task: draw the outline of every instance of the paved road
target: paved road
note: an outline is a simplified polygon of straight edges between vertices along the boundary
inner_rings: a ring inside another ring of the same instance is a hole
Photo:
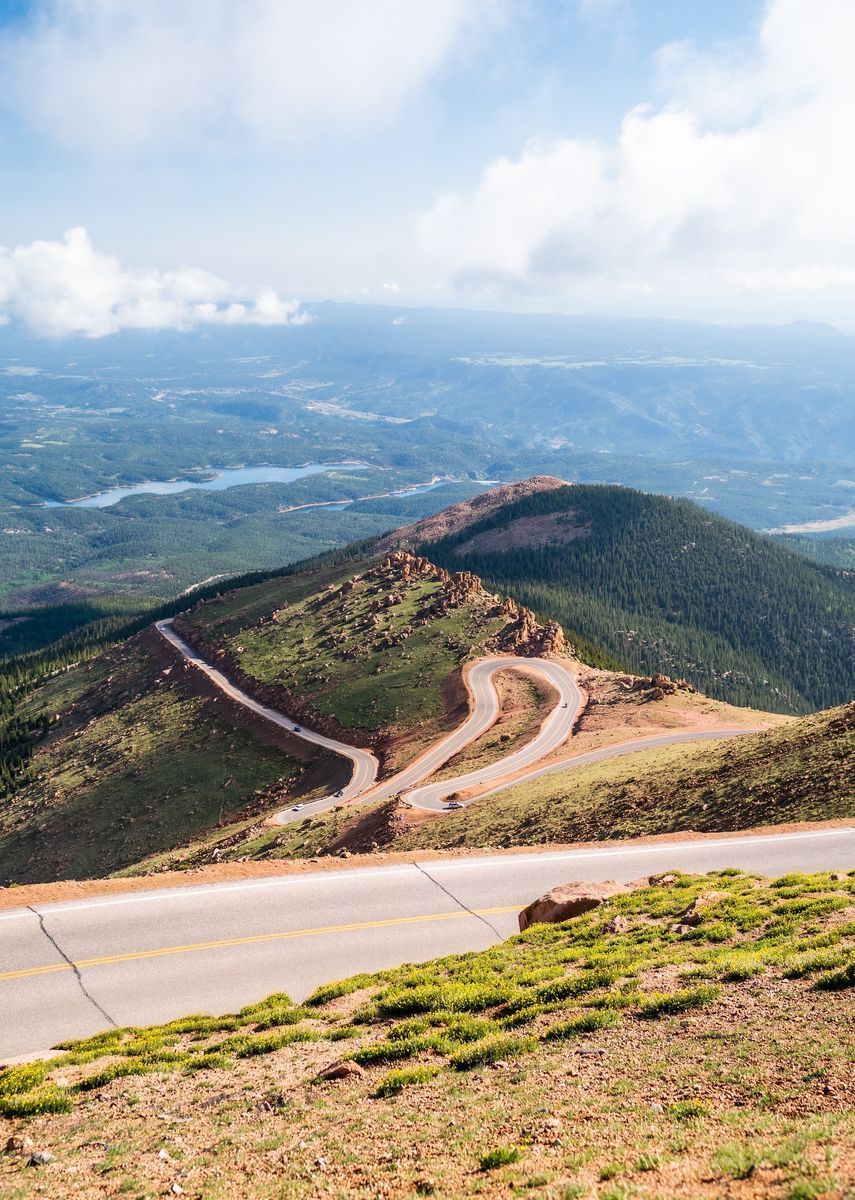
[[[471,667],[467,679],[470,695],[470,715],[464,723],[443,738],[400,772],[377,785],[378,760],[371,753],[317,733],[297,723],[295,719],[259,703],[208,662],[175,632],[169,619],[157,623],[156,628],[181,654],[232,699],[305,741],[321,746],[350,760],[353,765],[353,776],[340,793],[303,804],[298,811],[288,807],[272,816],[277,823],[286,824],[318,814],[346,800],[357,798],[381,800],[405,791],[419,783],[489,729],[498,717],[500,708],[493,677],[499,672],[510,669],[541,676],[559,693],[556,706],[534,740],[525,748],[481,773],[482,778],[498,779],[510,769],[510,762],[519,759],[518,768],[538,761],[562,744],[570,734],[582,700],[573,672],[563,664],[539,658],[502,657],[484,658]],[[433,786],[431,795],[448,795],[463,786],[462,778]],[[433,807],[433,803],[422,804],[419,792],[409,798],[421,807]]]
[[[295,719],[260,703],[236,685],[223,673],[211,665],[174,631],[171,620],[163,620],[156,623],[157,631],[169,642],[190,662],[201,671],[225,694],[236,702],[305,741],[324,748],[348,759],[353,765],[353,775],[338,797],[325,798],[328,804],[360,795],[375,782],[379,766],[377,758],[369,751],[351,746],[302,727]]]
[[[583,699],[574,676],[564,664],[550,660],[505,658],[480,660],[469,672],[469,682],[473,698],[473,709],[491,715],[483,728],[488,728],[498,715],[499,705],[492,679],[496,671],[510,667],[525,670],[527,665],[554,687],[558,694],[556,705],[534,739],[519,750],[486,767],[446,780],[420,787],[406,794],[407,801],[419,808],[442,810],[445,799],[452,794],[520,772],[541,760],[566,741],[571,733]]]
[[[154,1023],[198,1011],[227,1012],[281,989],[300,999],[320,983],[354,973],[485,947],[516,929],[518,909],[553,885],[573,879],[632,879],[644,874],[676,868],[701,871],[731,866],[774,875],[792,870],[849,869],[855,866],[855,827],[794,834],[725,837],[692,842],[587,849],[583,851],[458,859],[149,892],[40,906],[0,913],[0,1055],[10,1056],[43,1050],[63,1038],[90,1034],[111,1025]]]
[[[611,744],[527,771],[518,779],[503,782],[496,787],[479,793],[477,799],[492,795],[517,783],[526,782],[545,775],[567,772],[593,763],[633,754],[649,749],[708,740],[715,741],[764,731],[768,727],[762,726],[752,727],[739,726],[700,730],[686,730],[679,732],[649,735],[618,743]],[[474,773],[482,780],[487,779],[487,773]],[[429,789],[419,789],[425,792]]]

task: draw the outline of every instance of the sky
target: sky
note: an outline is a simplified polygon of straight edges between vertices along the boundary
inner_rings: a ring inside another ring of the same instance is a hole
[[[67,0],[0,0],[0,321],[20,321],[39,334],[107,336],[124,328],[189,328],[202,323],[283,324],[307,320],[304,304],[323,299],[594,314],[686,317],[719,322],[818,320],[855,330],[855,97],[854,0],[464,0]]]

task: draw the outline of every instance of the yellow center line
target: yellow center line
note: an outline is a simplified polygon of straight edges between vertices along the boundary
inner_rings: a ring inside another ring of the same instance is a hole
[[[452,912],[411,916],[246,936],[104,956],[70,962],[62,962],[0,973],[0,982],[90,967],[156,958],[171,955],[196,952],[320,935],[342,933],[462,918],[470,916],[489,916],[519,911],[519,904],[470,911],[458,910]]]

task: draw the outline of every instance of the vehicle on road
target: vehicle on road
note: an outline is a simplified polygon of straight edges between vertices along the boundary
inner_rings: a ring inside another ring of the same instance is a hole
[[[296,732],[302,732],[301,728],[298,724],[293,726],[293,731]]]
[[[334,793],[334,798],[342,798],[343,794],[343,790],[339,790]]]
[[[459,801],[449,801],[447,805],[447,810],[455,810],[464,808],[464,804]]]
[[[292,807],[292,812],[298,812],[303,810],[305,806],[302,802]]]

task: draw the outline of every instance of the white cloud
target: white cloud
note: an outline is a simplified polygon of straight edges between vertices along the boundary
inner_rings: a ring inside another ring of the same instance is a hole
[[[651,308],[727,316],[731,302],[745,309],[767,302],[771,315],[855,316],[855,160],[849,151],[855,139],[855,76],[850,61],[855,40],[855,4],[850,0],[770,0],[753,38],[704,56],[685,43],[664,47],[656,61],[666,101],[657,108],[642,104],[627,113],[612,145],[569,138],[530,142],[517,158],[500,158],[486,165],[474,190],[440,195],[419,222],[420,246],[429,259],[461,289],[492,296],[514,291],[607,306],[648,294]]]
[[[442,66],[462,39],[494,21],[502,5],[493,0],[239,0],[119,0],[37,0],[36,16],[23,28],[11,26],[0,40],[0,66],[4,80],[4,101],[21,108],[34,124],[68,146],[111,152],[208,133],[290,138],[385,121]]]
[[[201,324],[250,324],[271,325],[304,324],[309,318],[295,301],[284,301],[271,289],[264,290],[252,301],[236,300],[231,286],[202,270],[187,267],[165,272],[154,269],[137,270],[124,267],[116,258],[96,251],[85,228],[68,230],[61,241],[38,241],[11,249],[0,247],[0,322],[17,319],[36,333],[51,336],[77,334],[96,338],[126,329],[188,329]]]

